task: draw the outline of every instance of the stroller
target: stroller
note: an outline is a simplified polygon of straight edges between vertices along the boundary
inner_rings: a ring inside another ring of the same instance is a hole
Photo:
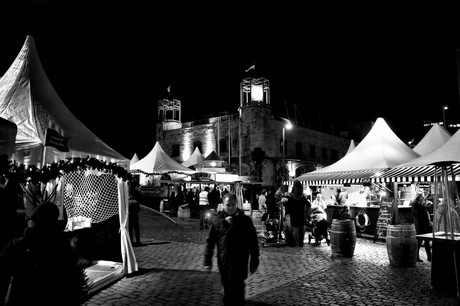
[[[329,223],[327,220],[325,213],[319,210],[315,210],[312,212],[310,224],[311,230],[311,234],[308,235],[308,243],[310,244],[312,239],[314,238],[315,242],[313,245],[319,246],[324,238],[328,246],[330,245],[329,232]]]
[[[262,243],[262,246],[268,246],[272,244],[279,244],[281,239],[281,235],[280,228],[281,220],[275,216],[273,216],[269,215],[264,223],[264,235]]]

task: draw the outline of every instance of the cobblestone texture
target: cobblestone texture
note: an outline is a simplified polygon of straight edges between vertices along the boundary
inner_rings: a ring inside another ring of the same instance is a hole
[[[331,248],[324,243],[319,246],[314,246],[307,243],[303,248],[294,248],[281,245],[261,247],[261,263],[258,271],[247,279],[247,305],[460,305],[460,300],[454,296],[437,295],[429,287],[431,266],[426,260],[423,248],[420,253],[424,261],[413,268],[390,268],[385,242],[362,238],[358,238],[353,258],[335,258],[331,256]],[[204,245],[207,232],[199,230],[198,220],[180,221],[174,218],[177,223],[172,222],[142,205],[140,218],[142,245],[134,249],[140,270],[132,275],[127,276],[90,297],[84,305],[221,305],[222,293],[219,274],[215,263],[211,273],[204,271],[202,267]]]

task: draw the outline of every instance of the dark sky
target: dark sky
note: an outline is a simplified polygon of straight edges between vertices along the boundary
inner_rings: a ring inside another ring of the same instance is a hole
[[[2,23],[0,57],[0,76],[8,69],[22,46],[27,35],[33,35],[45,71],[58,94],[73,114],[100,138],[129,159],[136,152],[142,159],[155,145],[154,131],[158,100],[168,97],[167,87],[171,84],[171,97],[182,100],[183,122],[201,118],[205,114],[224,112],[236,113],[239,105],[239,87],[241,79],[254,75],[244,71],[256,62],[256,76],[270,80],[272,104],[275,114],[297,120],[308,127],[334,133],[345,129],[350,122],[373,121],[382,116],[402,141],[419,140],[426,131],[422,127],[423,120],[442,121],[442,105],[447,104],[451,108],[446,112],[447,122],[460,122],[456,57],[455,50],[460,48],[460,19],[455,16],[455,7],[423,7],[419,4],[409,7],[293,6],[279,4],[275,7],[261,6],[182,6],[178,3],[160,6],[150,1],[109,1],[17,1],[0,3]]]

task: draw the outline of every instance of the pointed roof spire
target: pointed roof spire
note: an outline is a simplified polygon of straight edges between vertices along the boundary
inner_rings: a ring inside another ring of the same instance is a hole
[[[70,112],[57,93],[48,78],[42,65],[32,36],[27,36],[25,41],[18,55],[10,67],[0,80],[0,116],[15,123],[18,127],[16,142],[17,148],[41,145],[45,142],[46,129],[52,129],[58,132],[61,136],[69,138],[67,143],[70,150],[66,156],[91,156],[102,159],[109,159],[114,162],[128,163],[130,161],[110,147],[97,137]]]

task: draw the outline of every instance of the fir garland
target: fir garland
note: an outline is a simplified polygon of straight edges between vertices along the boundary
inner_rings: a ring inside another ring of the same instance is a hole
[[[117,164],[96,159],[89,156],[85,158],[75,157],[62,160],[57,163],[53,163],[42,168],[35,166],[29,166],[27,167],[23,164],[18,164],[12,161],[1,160],[0,175],[5,178],[14,178],[24,184],[30,181],[35,184],[40,183],[46,183],[61,176],[66,173],[84,170],[97,170],[106,173],[112,174],[124,180],[131,180],[132,176],[126,169]]]

